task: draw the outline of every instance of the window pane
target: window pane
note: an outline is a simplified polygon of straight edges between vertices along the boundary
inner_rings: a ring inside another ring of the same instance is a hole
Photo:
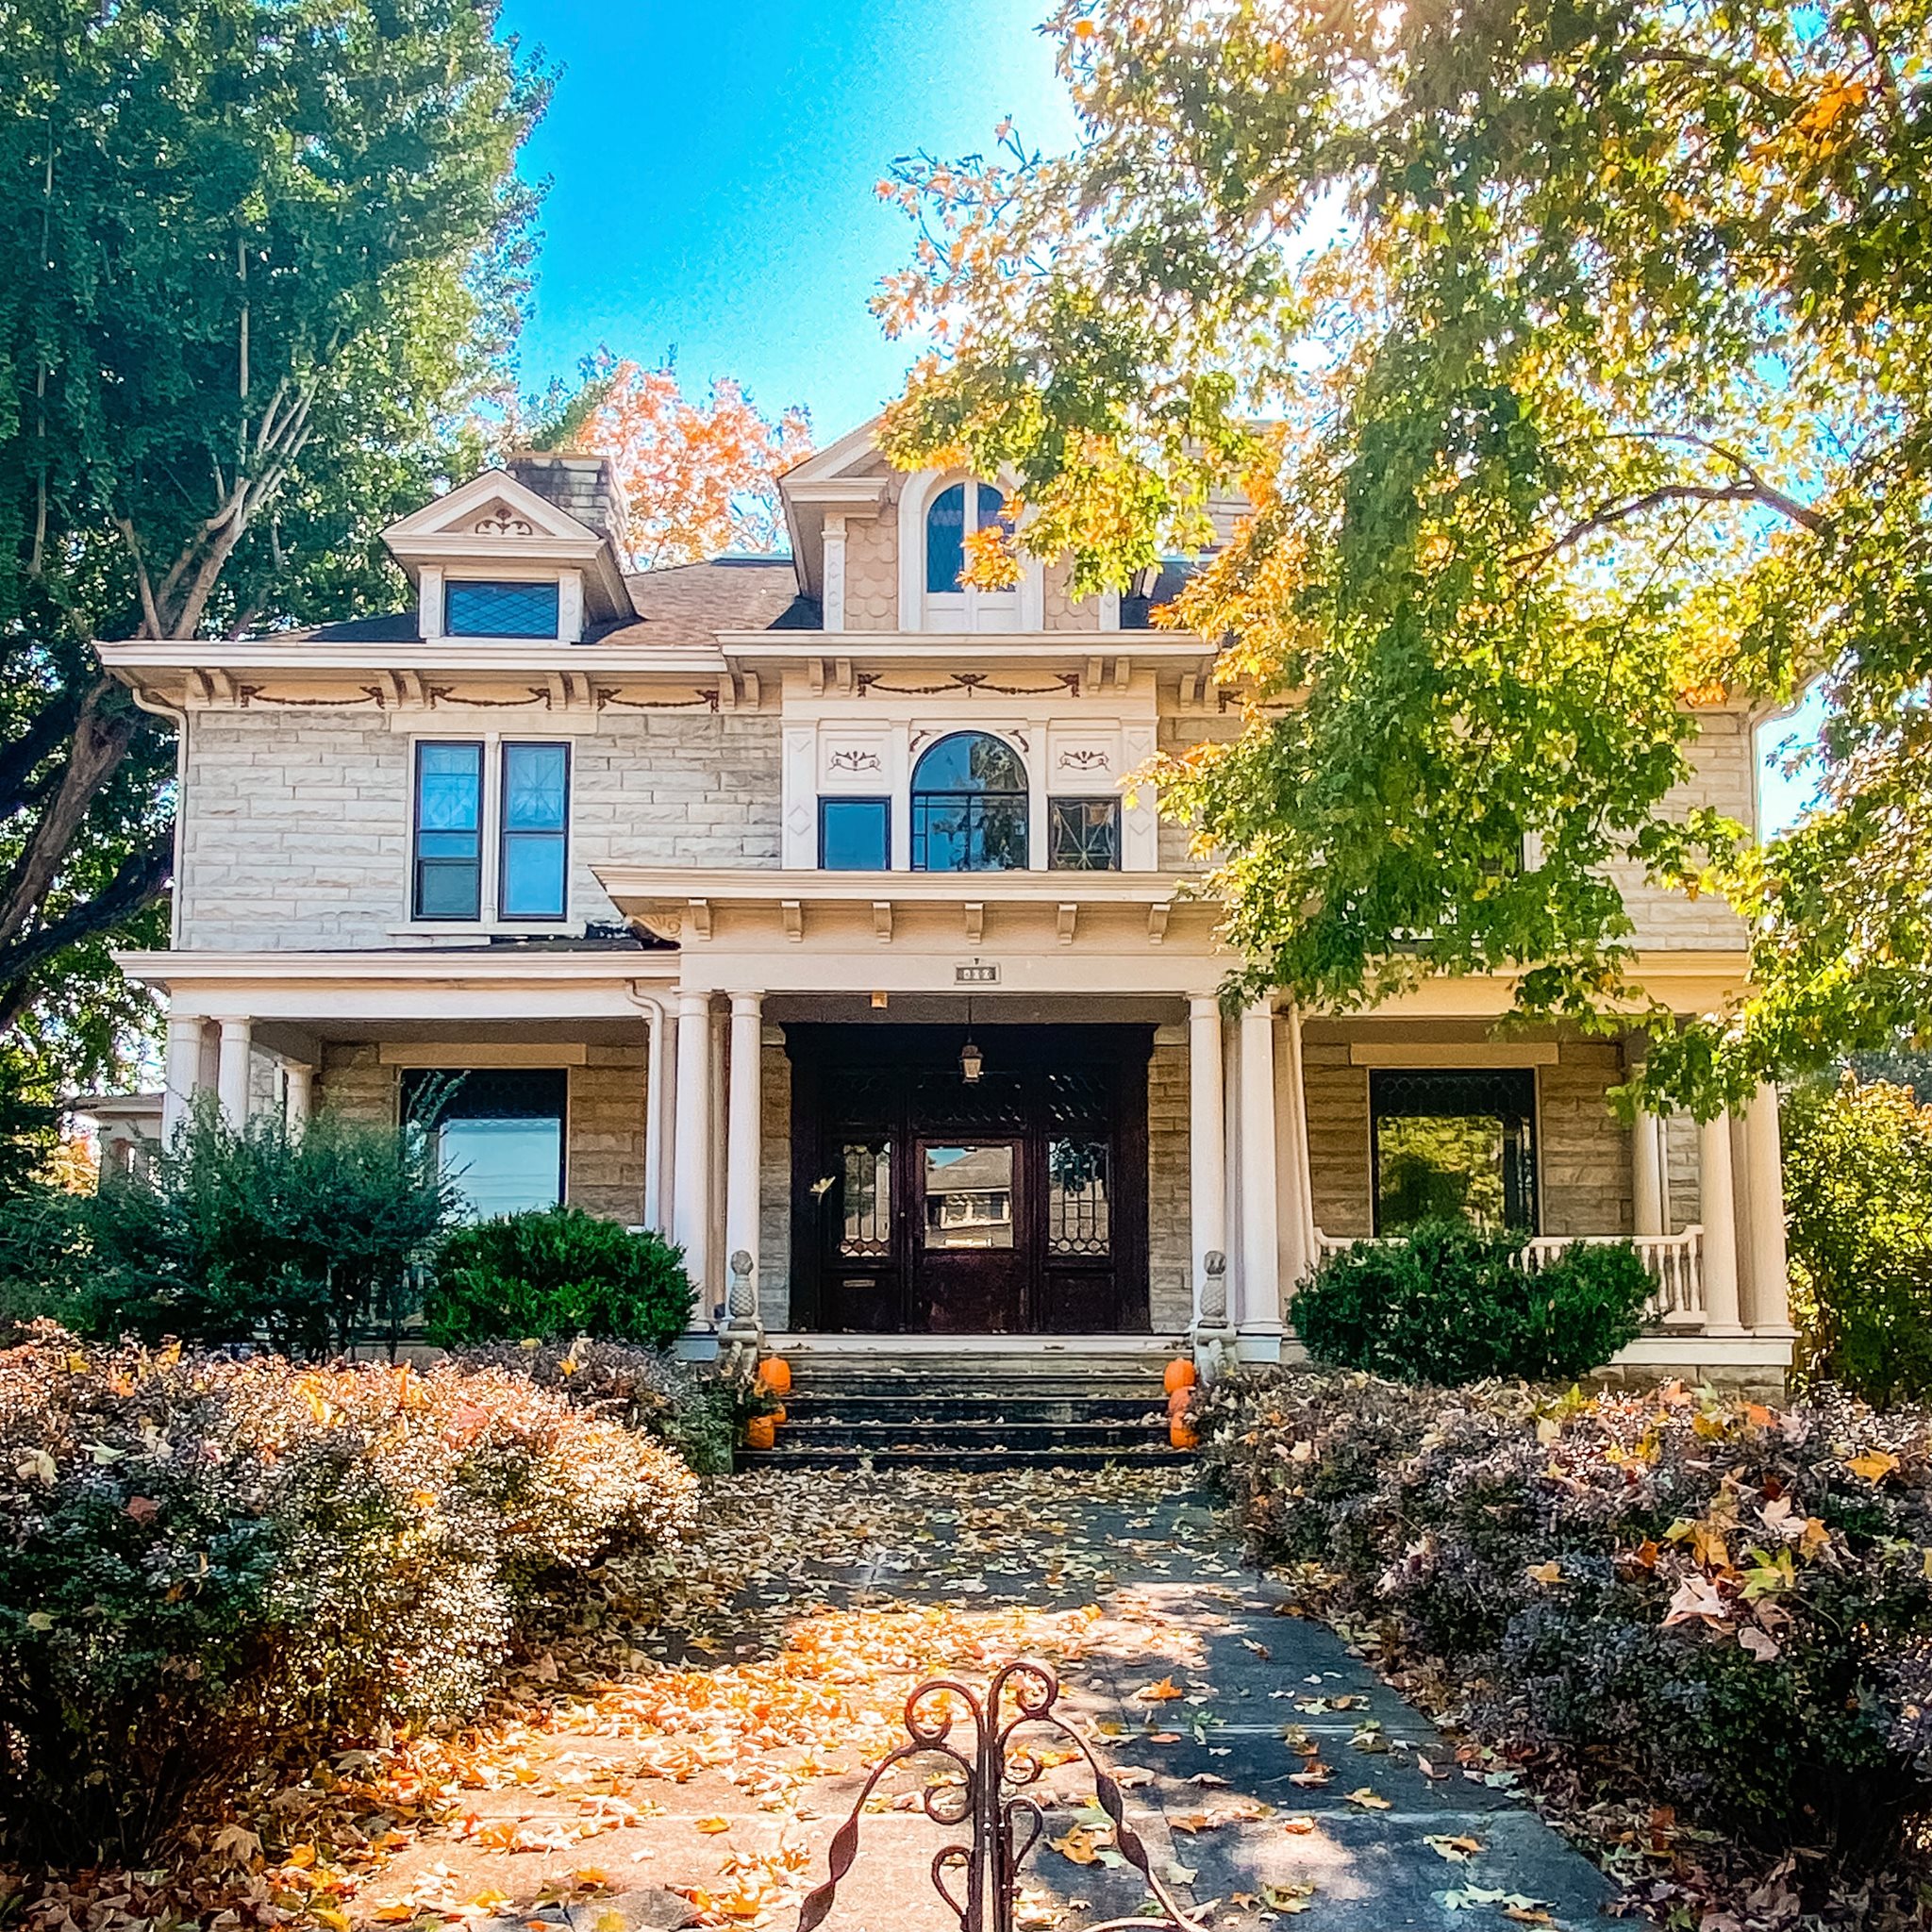
[[[846,1142],[841,1149],[842,1224],[840,1253],[851,1257],[880,1256],[890,1252],[891,1234],[891,1141]]]
[[[926,520],[926,587],[928,593],[949,593],[960,591],[959,577],[964,568],[965,497],[963,486],[955,484],[940,493],[928,510]]]
[[[824,799],[820,806],[820,867],[832,870],[885,870],[890,868],[889,807],[884,799]]]
[[[1028,835],[1026,801],[1022,798],[943,793],[914,798],[911,861],[914,869],[934,872],[971,872],[1024,869],[1027,863]]]
[[[1463,1217],[1486,1228],[1517,1228],[1533,1234],[1537,1224],[1534,1073],[1519,1070],[1375,1070],[1371,1076],[1376,1188],[1375,1226],[1377,1234],[1397,1235],[1426,1219]]]
[[[1019,753],[1003,740],[989,733],[964,732],[950,735],[927,750],[919,760],[913,775],[913,791],[1024,792],[1027,788],[1026,769]]]
[[[476,1219],[558,1205],[562,1124],[555,1119],[446,1120],[438,1131],[439,1160],[443,1173],[458,1181],[468,1215]]]
[[[454,580],[445,584],[445,631],[452,636],[557,638],[558,631],[558,592],[557,583],[487,582]]]
[[[505,825],[511,830],[562,831],[566,824],[568,757],[567,747],[559,744],[510,744],[504,747],[505,781]]]
[[[1110,1226],[1108,1190],[1108,1143],[1103,1141],[1055,1140],[1048,1146],[1048,1252],[1071,1257],[1105,1257],[1109,1253]]]
[[[505,918],[562,918],[566,903],[566,846],[563,835],[509,833],[504,840],[504,871],[501,888],[501,911]]]
[[[1012,1198],[1013,1148],[1008,1142],[987,1145],[925,1148],[923,1156],[925,1203],[924,1246],[929,1249],[955,1250],[1012,1249],[1014,1242]]]
[[[1014,527],[1013,521],[1004,514],[1004,494],[997,487],[982,483],[977,486],[977,513],[975,528],[982,529],[996,526],[1010,534]]]
[[[420,744],[419,749],[418,824],[422,829],[477,831],[480,822],[480,744]]]
[[[413,899],[414,916],[425,919],[475,920],[480,916],[481,854],[480,824],[482,747],[475,743],[420,743],[417,748]]]
[[[480,916],[480,863],[475,859],[454,861],[424,859],[417,867],[416,916],[425,919],[474,920]]]
[[[1052,869],[1085,871],[1108,871],[1120,869],[1120,800],[1119,799],[1057,799],[1049,801],[1049,864]]]

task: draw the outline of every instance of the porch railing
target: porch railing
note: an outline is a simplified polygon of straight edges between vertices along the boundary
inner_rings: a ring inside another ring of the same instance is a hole
[[[1657,1287],[1644,1308],[1648,1323],[1674,1327],[1701,1326],[1707,1317],[1702,1269],[1702,1227],[1694,1224],[1672,1235],[1535,1237],[1517,1254],[1518,1264],[1528,1273],[1540,1272],[1574,1245],[1631,1245]],[[1318,1262],[1346,1250],[1370,1238],[1330,1235],[1315,1229],[1315,1255]]]

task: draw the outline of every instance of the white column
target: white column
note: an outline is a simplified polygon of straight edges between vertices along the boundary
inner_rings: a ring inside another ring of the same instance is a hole
[[[1189,1064],[1190,1074],[1190,1214],[1193,1303],[1196,1323],[1202,1319],[1201,1295],[1208,1274],[1206,1256],[1226,1251],[1224,1121],[1224,1117],[1222,1023],[1218,998],[1211,993],[1190,998]],[[1223,1323],[1231,1323],[1232,1309],[1220,1310]]]
[[[1778,1091],[1774,1085],[1760,1084],[1743,1117],[1750,1214],[1743,1232],[1752,1257],[1749,1274],[1752,1293],[1743,1312],[1751,1329],[1790,1332]]]
[[[692,1317],[693,1326],[708,1326],[709,1309],[704,1296],[709,1259],[711,1138],[710,1040],[709,998],[702,992],[685,991],[677,995],[677,1044],[673,1238],[684,1250],[686,1266],[698,1299]]]
[[[291,1128],[299,1128],[308,1121],[312,1111],[314,1068],[310,1063],[291,1059],[285,1062],[287,1085],[286,1093],[286,1122]]]
[[[642,1226],[661,1231],[664,1225],[663,1204],[663,1159],[667,1135],[664,1106],[665,1041],[668,1030],[661,1002],[652,1002],[647,1009],[648,1041],[645,1083],[645,1131],[644,1174],[641,1214]]]
[[[1278,1241],[1274,1023],[1270,1005],[1264,1001],[1245,1008],[1240,1020],[1240,1122],[1241,1281],[1240,1331],[1243,1355],[1264,1359],[1277,1357],[1283,1330]]]
[[[1313,1227],[1305,1088],[1302,1075],[1299,1011],[1293,1008],[1274,1022],[1277,1236],[1279,1277],[1282,1292],[1290,1297],[1313,1259]]]
[[[1703,1225],[1703,1277],[1707,1315],[1706,1331],[1711,1334],[1740,1334],[1738,1246],[1734,1194],[1730,1116],[1722,1114],[1700,1124],[1700,1210]]]
[[[846,557],[847,521],[843,512],[831,511],[824,516],[823,535],[822,628],[825,633],[844,631],[846,621]]]
[[[201,1090],[203,1045],[206,1022],[198,1015],[171,1013],[167,1024],[165,1088],[163,1101],[162,1140],[171,1142],[177,1128],[188,1116],[196,1092]]]
[[[217,1089],[222,1114],[229,1126],[238,1130],[244,1126],[249,1114],[252,1024],[248,1018],[230,1017],[221,1018]]]
[[[1633,1196],[1634,1230],[1638,1235],[1659,1235],[1667,1232],[1662,1121],[1655,1112],[1640,1111],[1635,1118],[1632,1130]]]
[[[728,1253],[724,1245],[727,1120],[725,1107],[726,1055],[730,1023],[727,1009],[714,1005],[710,1016],[710,1108],[709,1224],[708,1245],[707,1303],[711,1307],[724,1300]]]
[[[730,1272],[731,1258],[741,1251],[752,1257],[752,1307],[728,1308],[728,1317],[734,1325],[755,1322],[757,1315],[761,1146],[762,994],[735,992],[730,999],[730,1030],[728,1141],[726,1158],[725,1287],[728,1295],[737,1278]]]

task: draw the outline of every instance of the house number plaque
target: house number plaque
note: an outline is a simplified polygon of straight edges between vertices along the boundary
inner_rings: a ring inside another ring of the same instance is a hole
[[[958,985],[994,985],[1000,983],[1000,967],[996,964],[974,963],[955,965],[955,982]]]

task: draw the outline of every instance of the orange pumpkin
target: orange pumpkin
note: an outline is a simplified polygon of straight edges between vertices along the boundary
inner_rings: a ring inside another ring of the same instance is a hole
[[[1166,1365],[1164,1375],[1164,1388],[1170,1395],[1180,1390],[1191,1387],[1197,1380],[1196,1364],[1189,1357],[1175,1357]]]
[[[771,1450],[775,1444],[775,1419],[770,1415],[761,1415],[749,1418],[746,1426],[747,1446],[754,1450]]]
[[[789,1393],[791,1388],[791,1371],[789,1363],[784,1357],[769,1357],[759,1361],[757,1373],[759,1383],[780,1395]]]
[[[1174,1448],[1187,1450],[1198,1448],[1199,1436],[1183,1413],[1174,1413],[1170,1416],[1170,1443]]]
[[[771,1414],[769,1419],[775,1426],[785,1424],[789,1420],[789,1414],[785,1405],[781,1402],[777,1407]]]
[[[1174,1390],[1169,1393],[1167,1406],[1170,1415],[1183,1415],[1187,1412],[1194,1393],[1194,1389],[1188,1387],[1181,1387]]]

